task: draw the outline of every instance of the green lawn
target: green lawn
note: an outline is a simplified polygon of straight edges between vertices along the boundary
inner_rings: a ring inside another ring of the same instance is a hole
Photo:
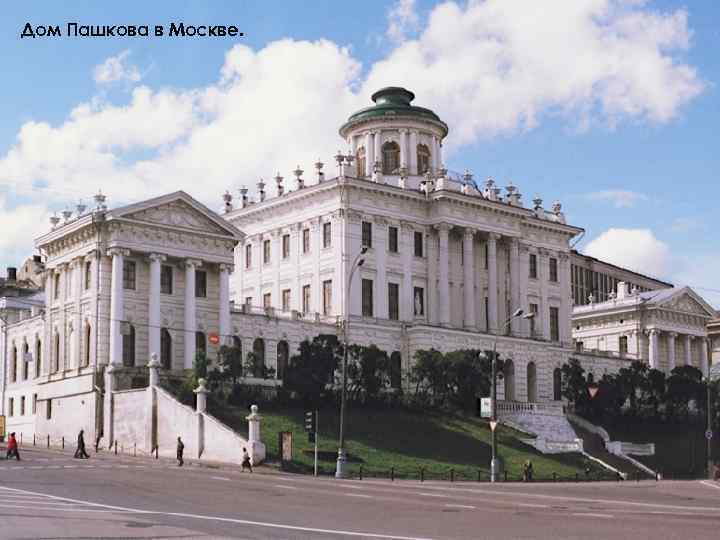
[[[636,456],[637,459],[651,468],[662,473],[665,478],[681,478],[704,477],[706,473],[707,453],[706,447],[705,430],[703,426],[677,423],[623,422],[612,426],[604,426],[608,431],[612,440],[641,443],[655,443],[656,454],[652,456]],[[717,441],[715,441],[713,452],[714,459],[719,461],[720,457]]]
[[[479,472],[483,479],[487,479],[491,452],[488,422],[476,418],[430,413],[415,413],[397,409],[376,409],[350,406],[346,428],[347,447],[351,460],[350,470],[357,475],[361,465],[365,476],[389,476],[392,467],[397,478],[418,478],[420,468],[424,468],[425,479],[448,478],[452,468],[456,478],[477,480]],[[522,465],[528,458],[532,460],[536,479],[551,479],[554,471],[560,478],[575,478],[576,472],[584,479],[586,460],[581,454],[545,456],[517,440],[520,435],[512,430],[501,428],[499,432],[499,453],[504,458],[509,477],[516,480],[520,478]],[[290,430],[293,434],[293,461],[290,468],[299,472],[311,472],[313,464],[312,446],[304,430],[304,410],[299,408],[270,407],[260,411],[263,418],[261,430],[270,461],[278,461],[278,432]],[[322,453],[319,463],[322,473],[334,472],[337,449],[338,415],[337,409],[322,409],[319,416],[320,433],[319,448]],[[246,411],[226,406],[212,408],[212,413],[242,433],[246,433]],[[591,475],[596,478],[601,471],[593,465]]]

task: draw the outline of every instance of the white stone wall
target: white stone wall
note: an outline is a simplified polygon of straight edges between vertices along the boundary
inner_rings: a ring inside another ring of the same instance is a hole
[[[113,392],[114,424],[114,439],[118,442],[118,446],[124,448],[126,452],[136,446],[139,451],[146,451],[149,447],[150,441],[147,440],[148,428],[148,423],[153,420],[148,415],[152,412],[149,410],[147,397],[148,389],[137,389]]]

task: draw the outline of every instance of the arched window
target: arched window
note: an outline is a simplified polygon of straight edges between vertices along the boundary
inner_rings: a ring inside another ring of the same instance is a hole
[[[553,372],[553,399],[556,401],[560,401],[562,398],[562,373],[560,368],[556,368]]]
[[[505,397],[505,401],[515,401],[515,373],[514,364],[512,360],[509,359],[505,361],[504,368]]]
[[[89,323],[85,325],[84,346],[83,366],[87,366],[90,364],[91,348],[91,337],[92,333],[90,324]]]
[[[255,338],[253,345],[253,355],[254,359],[253,364],[253,371],[252,375],[255,377],[261,377],[264,375],[265,359],[265,344],[263,338]]]
[[[395,350],[390,356],[390,382],[391,388],[397,389],[401,389],[402,377],[402,362],[401,353]]]
[[[430,168],[430,152],[427,146],[423,144],[419,144],[417,147],[417,171],[418,175],[422,175],[426,173]]]
[[[56,332],[54,336],[53,357],[52,359],[53,363],[53,372],[59,371],[60,359],[60,338],[59,333]]]
[[[131,367],[135,366],[135,346],[136,342],[135,337],[135,329],[133,325],[128,324],[126,333],[123,336],[123,349],[122,353],[123,359],[123,365],[126,367]]]
[[[382,170],[383,174],[397,174],[400,167],[400,149],[398,144],[394,142],[386,142],[382,147]]]
[[[594,377],[593,373],[588,373],[587,376],[587,383],[590,385],[594,384]]]
[[[75,329],[70,325],[67,327],[66,338],[64,349],[65,356],[64,361],[64,369],[68,369],[72,367],[74,362],[79,362],[79,358],[77,358],[76,351]]]
[[[527,401],[530,403],[535,403],[537,400],[537,370],[535,362],[530,362],[527,366],[527,371],[526,375],[527,379]]]
[[[23,376],[23,380],[27,380],[29,376],[29,345],[25,342],[22,348],[22,356]]]
[[[164,369],[169,370],[172,368],[172,338],[167,328],[162,328],[160,335],[160,360],[161,364]]]
[[[366,167],[367,161],[365,147],[359,147],[356,154],[357,176],[361,178],[366,176]]]
[[[205,333],[201,332],[196,332],[195,336],[196,340],[196,353],[200,353],[207,354],[207,346],[206,337]]]
[[[283,340],[278,342],[277,349],[277,365],[276,378],[283,380],[287,369],[289,357],[289,347],[287,342]]]
[[[239,375],[241,375],[243,371],[244,365],[243,367],[242,339],[238,336],[233,336],[232,339],[233,354],[235,355],[233,359],[233,363],[239,363]]]
[[[17,378],[17,371],[18,353],[17,346],[13,346],[12,358],[11,371],[11,382],[16,382]]]
[[[36,378],[40,376],[42,372],[41,365],[42,367],[42,343],[40,339],[36,339],[35,352],[35,376]]]

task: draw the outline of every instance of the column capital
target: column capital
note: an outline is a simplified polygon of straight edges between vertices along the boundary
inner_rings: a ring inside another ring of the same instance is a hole
[[[148,259],[153,262],[164,262],[167,258],[165,255],[157,253],[151,253],[148,255]]]
[[[667,335],[672,338],[676,338],[678,337],[678,333],[676,332],[668,332]]]
[[[550,250],[549,250],[545,248],[541,247],[539,248],[538,249],[538,254],[543,257],[546,257],[550,255]]]
[[[187,258],[189,259],[185,259],[184,264],[185,268],[187,269],[201,267],[202,265],[202,261],[197,259]]]
[[[401,220],[399,224],[401,229],[405,231],[413,230],[414,228],[413,223],[409,221]]]
[[[655,336],[661,334],[661,332],[660,330],[655,328],[651,328],[646,330],[646,335],[651,336]]]
[[[114,255],[123,256],[129,256],[130,254],[130,250],[125,248],[115,247],[111,247],[106,252],[108,256],[116,256]]]
[[[464,234],[463,232],[465,238],[469,237],[472,239],[476,233],[477,231],[473,228],[469,227],[465,227],[464,232]]]
[[[690,334],[686,334],[686,340],[689,341],[693,341],[697,336]]]
[[[233,272],[234,266],[233,264],[221,263],[218,266],[220,272]]]
[[[560,252],[559,254],[558,252],[558,257],[561,261],[565,261],[569,259],[569,254],[565,252]]]
[[[491,241],[496,242],[502,238],[502,234],[494,232],[488,232],[487,237],[488,241]]]
[[[439,232],[447,234],[450,230],[453,227],[449,224],[444,222],[441,223],[435,224],[434,223],[433,228]]]

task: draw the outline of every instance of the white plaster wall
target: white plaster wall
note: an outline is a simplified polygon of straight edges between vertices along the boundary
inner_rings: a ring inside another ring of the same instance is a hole
[[[241,464],[242,460],[242,449],[246,447],[249,453],[250,451],[246,438],[235,432],[209,414],[202,414],[204,441],[204,448],[202,454],[202,458],[208,460],[235,463]]]
[[[113,392],[114,426],[114,438],[118,443],[118,447],[123,446],[126,452],[136,444],[139,450],[144,450],[147,444],[148,422],[150,422],[147,395],[149,389],[138,389]]]
[[[157,408],[157,437],[158,453],[167,456],[176,456],[177,437],[180,436],[185,446],[184,451],[184,456],[190,458],[197,458],[199,448],[197,415],[193,409],[180,403],[176,399],[160,388],[156,388]]]

